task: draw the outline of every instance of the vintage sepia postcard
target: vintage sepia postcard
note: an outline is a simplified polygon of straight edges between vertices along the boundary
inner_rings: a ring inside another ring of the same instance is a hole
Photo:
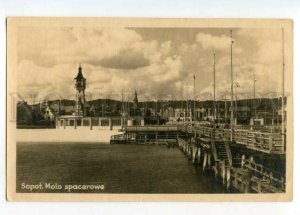
[[[38,18],[12,17],[7,19],[7,200],[12,201],[292,201],[293,186],[293,20],[259,19],[170,19],[114,18]]]

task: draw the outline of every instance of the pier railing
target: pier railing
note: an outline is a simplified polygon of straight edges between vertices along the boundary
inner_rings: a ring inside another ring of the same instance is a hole
[[[266,132],[249,130],[239,129],[241,130],[235,129],[233,132],[233,143],[237,144],[244,145],[248,148],[259,151],[267,153],[278,154],[284,154],[285,152],[284,142],[282,139],[282,134],[280,133]],[[216,128],[199,125],[179,125],[179,129],[188,133],[192,133],[211,138],[213,137],[217,140],[222,140],[229,141],[230,137],[231,129]]]
[[[250,160],[246,160],[244,165],[245,165],[246,168],[252,171],[253,171],[253,176],[254,176],[269,184],[271,184],[277,187],[281,188],[285,187],[285,180],[283,174],[282,174],[278,172],[264,167],[263,165],[255,163],[255,162]]]
[[[136,138],[136,135],[133,133],[123,133],[125,134],[121,134],[113,135],[111,136],[111,140],[132,140]]]
[[[250,148],[264,152],[271,153],[279,154],[284,153],[284,146],[282,138],[282,135],[279,133],[270,133],[253,131],[241,130],[235,130],[234,133],[234,139],[235,143],[240,144],[246,145],[249,149]]]
[[[265,132],[270,133],[279,133],[281,130],[281,126],[277,125],[235,125],[234,128],[236,130],[249,130]]]
[[[164,126],[163,125],[155,126],[150,125],[148,126],[123,126],[122,130],[126,132],[145,132],[150,131],[148,132],[153,132],[158,131],[156,132],[165,131],[179,131],[179,127],[178,125]]]
[[[232,144],[236,144],[243,145],[248,148],[258,151],[271,154],[285,154],[285,144],[282,138],[282,134],[278,132],[266,132],[255,130],[237,129],[237,126],[233,131],[233,139]],[[149,132],[175,132],[182,131],[190,134],[194,134],[205,137],[212,138],[219,140],[230,141],[231,131],[230,129],[209,127],[208,125],[194,124],[174,124],[170,125],[159,125],[137,126],[123,126],[122,130],[126,133]]]
[[[224,145],[225,143],[226,153],[228,157],[229,163],[230,161],[230,166],[232,166],[232,156],[231,151],[229,145],[227,141],[226,142],[225,140]]]
[[[267,168],[262,165],[257,163],[250,159],[245,161],[245,163],[240,168],[234,167],[231,168],[232,184],[235,188],[245,193],[251,192],[260,193],[280,193],[285,192],[286,183],[285,182],[285,178],[284,174]]]

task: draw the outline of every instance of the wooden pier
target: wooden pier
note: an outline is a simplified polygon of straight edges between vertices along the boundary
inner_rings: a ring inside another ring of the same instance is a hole
[[[230,140],[232,130],[223,128],[215,128],[197,124],[179,124],[175,125],[143,126],[124,126],[122,130],[124,134],[111,136],[111,144],[118,144],[122,143],[129,144],[163,144],[169,147],[177,146],[195,165],[201,165],[203,171],[213,171],[217,181],[221,181],[227,188],[232,187],[237,190],[244,193],[279,193],[285,191],[285,173],[279,173],[255,161],[256,155],[260,156],[267,159],[274,156],[280,160],[281,158],[285,163],[285,141],[282,140],[282,135],[274,129],[249,130],[237,127],[233,131],[232,140]]]
[[[177,126],[124,126],[122,129],[123,132],[124,130],[124,134],[116,135],[112,135],[110,143],[113,144],[164,144],[168,146],[171,145],[173,146],[178,145],[177,140],[180,138],[186,138],[187,134],[183,132],[180,132],[179,127]]]
[[[258,151],[270,154],[285,154],[285,141],[282,140],[282,134],[280,133],[268,132],[258,131],[239,129],[235,129],[233,132],[233,139],[231,142],[232,144],[236,144],[244,146],[247,148]],[[184,131],[192,135],[196,135],[212,138],[216,140],[230,141],[231,129],[215,128],[198,125],[179,125],[179,130]]]

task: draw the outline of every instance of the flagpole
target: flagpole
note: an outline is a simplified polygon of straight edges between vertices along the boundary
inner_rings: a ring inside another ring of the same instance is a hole
[[[216,108],[215,105],[215,54],[214,52],[213,59],[213,80],[214,84],[213,93],[213,123],[215,123]]]
[[[225,120],[224,121],[226,125],[227,123],[227,91],[225,88],[225,105],[224,103],[225,107],[225,117],[224,115]]]
[[[186,87],[185,86],[186,90],[186,106],[185,119],[185,121],[188,116],[188,106],[189,108],[188,103],[188,88],[187,83],[185,83]]]
[[[230,30],[231,36],[231,62],[230,66],[231,65],[230,69],[231,75],[231,118],[230,123],[231,131],[230,140],[233,141],[233,130],[234,122],[233,103],[233,62],[232,58],[233,46],[232,34],[232,30]]]
[[[194,112],[193,110],[194,114],[194,121],[196,121],[195,118],[196,120],[196,116],[195,112],[196,114],[195,105],[195,79],[196,79],[195,75],[193,76],[194,80],[194,92],[192,93],[194,93],[193,97],[194,101],[194,106],[193,104],[194,108],[193,106],[194,110]]]
[[[253,102],[254,114],[254,119],[256,119],[256,82],[255,73],[254,73],[253,88],[254,98]],[[253,123],[254,125],[254,120]]]
[[[285,143],[285,117],[284,106],[285,100],[284,96],[285,92],[284,89],[285,73],[285,67],[284,50],[284,28],[282,28],[282,135],[283,143]]]

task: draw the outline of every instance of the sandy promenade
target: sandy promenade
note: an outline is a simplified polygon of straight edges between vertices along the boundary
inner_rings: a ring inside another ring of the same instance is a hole
[[[83,128],[81,129],[26,129],[17,129],[17,142],[74,142],[85,142],[89,143],[90,142],[109,143],[111,135],[122,134],[116,130],[102,130],[98,129],[92,130]]]

